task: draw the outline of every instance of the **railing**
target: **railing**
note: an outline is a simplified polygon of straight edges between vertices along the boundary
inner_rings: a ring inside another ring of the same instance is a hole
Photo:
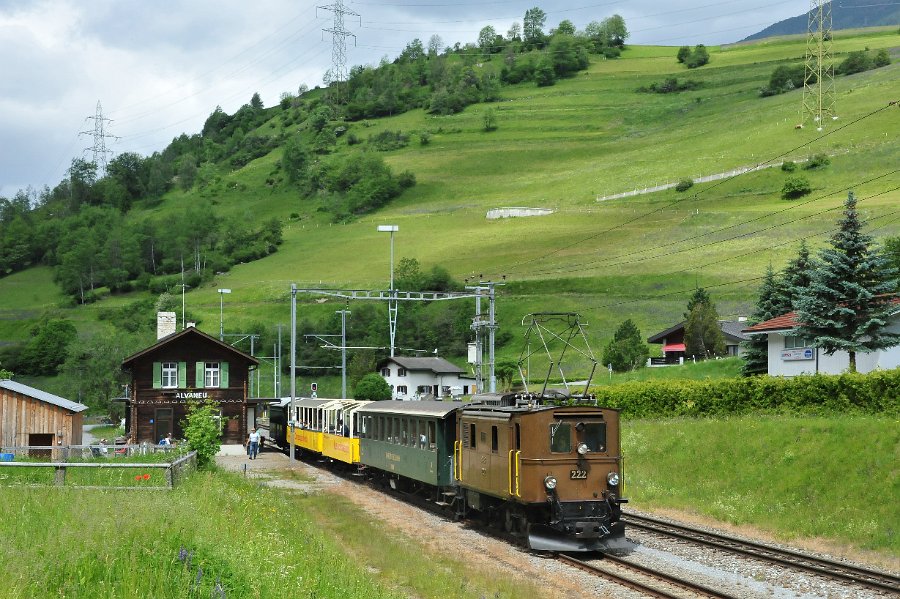
[[[510,496],[521,497],[519,488],[520,472],[520,457],[521,451],[514,450],[510,450],[508,456],[508,493]]]
[[[46,469],[54,469],[53,486],[120,488],[173,488],[196,469],[197,461],[196,451],[185,452],[184,448],[146,445],[113,446],[91,445],[87,446],[32,446],[0,448],[0,477],[6,484],[18,482],[29,484],[41,484],[41,480],[29,480],[29,474]],[[126,457],[159,454],[172,454],[175,459],[155,462],[124,461]],[[80,481],[96,484],[66,484],[68,472],[78,472]],[[92,476],[85,473],[101,471],[118,471],[117,475],[103,476]],[[138,471],[133,481],[123,473]],[[162,471],[162,476],[152,476],[149,471]],[[108,484],[118,478],[119,484]],[[45,456],[49,461],[36,461]],[[163,479],[164,485],[156,484]]]

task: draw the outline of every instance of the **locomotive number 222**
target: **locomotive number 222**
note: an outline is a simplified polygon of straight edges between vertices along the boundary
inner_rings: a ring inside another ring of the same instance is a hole
[[[587,471],[583,470],[570,470],[570,479],[587,479]]]

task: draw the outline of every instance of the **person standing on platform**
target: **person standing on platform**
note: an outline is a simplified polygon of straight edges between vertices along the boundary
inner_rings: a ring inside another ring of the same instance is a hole
[[[249,459],[256,459],[259,449],[260,435],[257,431],[257,429],[253,428],[249,436]]]

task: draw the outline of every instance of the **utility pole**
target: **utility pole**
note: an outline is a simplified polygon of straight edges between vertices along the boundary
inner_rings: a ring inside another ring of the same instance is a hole
[[[296,365],[296,300],[297,288],[296,284],[291,284],[290,318],[291,334],[290,339],[291,355],[290,366],[290,410],[288,420],[285,425],[290,427],[290,460],[293,468],[295,457],[295,426],[294,417],[295,411],[296,389],[295,367]]]
[[[120,139],[119,138],[106,132],[105,123],[111,122],[111,119],[103,117],[101,102],[98,100],[96,107],[95,115],[85,119],[94,121],[94,130],[80,132],[80,135],[93,135],[93,145],[84,151],[92,150],[92,159],[98,170],[98,178],[102,178],[107,173],[108,160],[107,156],[113,152],[106,148],[106,138]]]
[[[356,36],[345,29],[344,24],[344,15],[360,16],[359,14],[345,8],[343,0],[335,0],[332,5],[316,7],[320,9],[333,12],[334,19],[332,28],[322,30],[332,34],[333,45],[332,50],[332,64],[330,82],[335,87],[332,95],[334,105],[340,105],[343,100],[341,96],[341,85],[348,79],[346,49],[346,37],[353,37],[356,43]]]
[[[477,286],[465,287],[475,292],[476,305],[475,310],[476,314],[471,327],[475,332],[476,340],[476,384],[479,391],[484,391],[484,372],[483,345],[486,329],[488,344],[488,359],[487,363],[488,377],[487,392],[496,393],[495,354],[495,337],[497,329],[495,307],[495,286],[503,284],[489,281],[485,282],[481,281]],[[488,320],[484,322],[481,310],[481,297],[486,294],[488,301]]]
[[[810,9],[808,15],[807,45],[805,66],[804,85],[801,112],[801,126],[810,123],[815,125],[817,131],[822,131],[827,121],[837,119],[835,109],[834,66],[832,60],[832,0],[810,0]]]
[[[341,332],[341,365],[342,387],[342,392],[341,399],[347,399],[346,358],[346,352],[347,348],[346,341],[346,316],[352,312],[346,309],[335,312],[341,314],[341,321],[342,325]]]
[[[278,336],[277,334],[276,368],[275,383],[274,394],[277,399],[281,397],[280,381],[281,383],[280,367],[282,356],[282,324],[277,324]]]

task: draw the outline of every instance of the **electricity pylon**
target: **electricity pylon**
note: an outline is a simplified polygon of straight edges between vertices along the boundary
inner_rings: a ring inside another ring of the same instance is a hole
[[[329,84],[333,86],[333,91],[332,95],[335,105],[341,104],[343,100],[341,96],[341,85],[348,79],[346,49],[346,38],[352,36],[355,42],[356,36],[345,29],[344,24],[344,16],[349,14],[359,18],[359,14],[345,8],[342,0],[336,0],[330,5],[317,7],[323,10],[332,11],[334,15],[333,27],[322,31],[332,34],[333,45],[332,52],[332,65]]]
[[[101,102],[97,101],[95,116],[87,117],[87,120],[94,120],[94,129],[81,132],[80,135],[93,135],[93,146],[84,149],[93,152],[93,161],[97,168],[99,177],[105,176],[107,170],[108,162],[107,156],[112,153],[112,150],[107,148],[105,141],[108,138],[118,139],[119,138],[106,132],[105,123],[112,121],[103,116]]]
[[[810,0],[810,9],[808,15],[808,26],[803,98],[801,113],[801,126],[812,122],[820,132],[825,126],[827,121],[836,119],[835,105],[834,70],[832,59],[832,11],[831,0]]]

